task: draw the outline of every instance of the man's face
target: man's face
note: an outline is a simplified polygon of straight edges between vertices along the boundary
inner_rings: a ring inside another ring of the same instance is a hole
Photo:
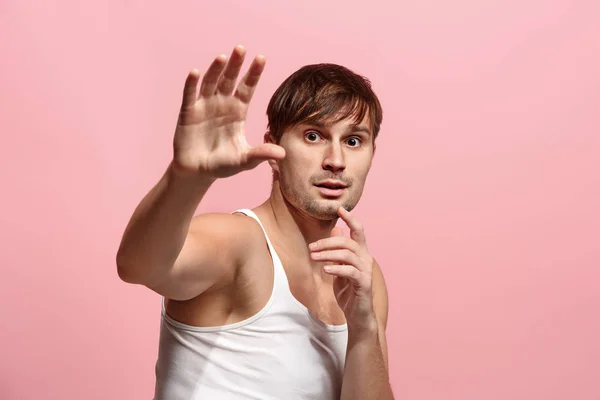
[[[370,168],[374,152],[374,144],[370,123],[367,116],[359,123],[350,118],[339,122],[320,126],[300,124],[290,128],[282,136],[279,144],[286,150],[286,157],[279,162],[279,182],[282,193],[286,200],[298,209],[317,219],[328,220],[336,218],[338,206],[342,206],[349,211],[356,206],[362,194],[367,175]]]

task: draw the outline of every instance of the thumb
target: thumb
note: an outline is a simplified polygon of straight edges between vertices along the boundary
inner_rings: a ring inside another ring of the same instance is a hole
[[[340,236],[344,236],[343,230],[340,227],[336,226],[331,231],[331,237]]]
[[[253,147],[249,149],[246,155],[246,169],[253,169],[262,162],[271,159],[276,160],[280,160],[284,158],[286,154],[284,148],[278,145],[273,144],[269,143],[263,143],[263,144]]]

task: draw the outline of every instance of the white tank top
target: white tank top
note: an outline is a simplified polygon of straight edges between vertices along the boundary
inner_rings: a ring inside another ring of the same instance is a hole
[[[310,399],[339,399],[344,368],[347,342],[347,325],[328,325],[318,320],[292,295],[283,266],[271,243],[263,226],[255,213],[247,209],[237,210],[255,219],[263,229],[274,266],[274,280],[272,293],[266,305],[255,315],[238,323],[215,327],[195,327],[175,321],[166,313],[163,300],[158,357],[155,370],[156,375],[155,400],[211,400],[258,399],[281,400]]]

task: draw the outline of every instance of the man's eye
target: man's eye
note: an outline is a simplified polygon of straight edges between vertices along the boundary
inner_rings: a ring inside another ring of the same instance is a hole
[[[315,132],[308,132],[305,136],[308,141],[313,142],[318,140],[319,139],[319,135]]]
[[[361,143],[361,139],[357,137],[352,137],[347,140],[348,145],[352,147],[358,147]]]

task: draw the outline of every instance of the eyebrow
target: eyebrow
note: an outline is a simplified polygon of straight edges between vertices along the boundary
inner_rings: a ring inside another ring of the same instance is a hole
[[[363,132],[369,135],[369,136],[373,136],[372,135],[370,128],[366,125],[356,124],[352,124],[348,130],[347,131],[348,133],[352,133]],[[320,129],[326,129],[326,125],[319,123],[312,123],[310,124],[305,124],[308,126],[312,126],[316,127]]]
[[[352,125],[350,129],[350,132],[364,132],[368,134],[369,135],[371,135],[371,130],[365,125]]]

